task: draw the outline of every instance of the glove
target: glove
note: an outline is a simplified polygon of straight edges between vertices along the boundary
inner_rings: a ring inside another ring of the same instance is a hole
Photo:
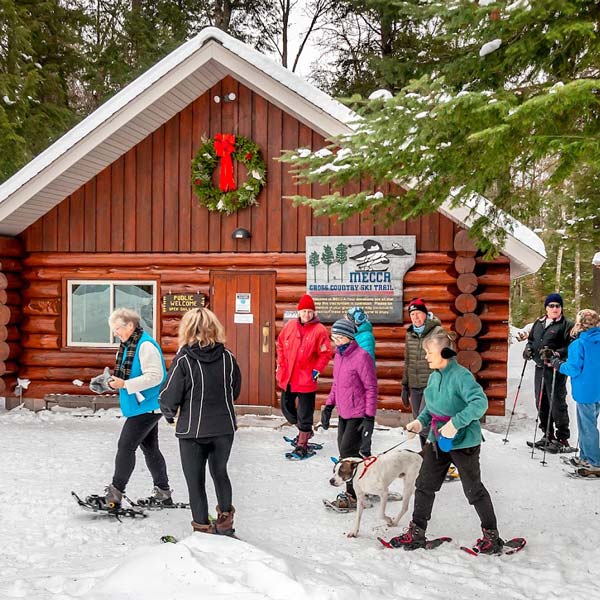
[[[422,424],[417,418],[407,424],[405,428],[407,432],[407,439],[411,439],[415,437],[415,435],[421,432],[423,428]]]
[[[457,430],[453,424],[451,419],[444,426],[440,428],[439,432],[443,437],[452,439],[456,436]]]
[[[565,361],[562,360],[559,356],[555,356],[551,361],[551,365],[554,370],[559,371],[561,366]]]
[[[371,440],[375,422],[374,417],[366,416],[365,415],[360,426],[361,432],[361,443],[360,447],[359,452],[363,458],[366,457],[371,456]]]
[[[533,350],[531,346],[527,345],[524,350],[523,353],[523,358],[526,360],[531,360],[533,357]]]
[[[543,347],[539,352],[539,356],[544,362],[548,364],[556,357],[558,357],[558,353],[547,347]]]
[[[166,417],[165,415],[165,419],[168,424],[173,426],[175,425],[175,421],[174,417]]]
[[[314,369],[312,371],[312,380],[315,382],[317,382],[320,375],[320,373],[318,370]]]
[[[327,430],[330,425],[330,421],[333,409],[333,405],[326,405],[322,408],[321,415],[321,425],[322,429]]]
[[[410,391],[407,385],[402,385],[401,396],[402,403],[404,407],[409,408],[410,408]]]
[[[112,378],[109,367],[105,367],[103,373],[91,379],[89,386],[91,391],[97,394],[100,394],[108,392],[114,392],[115,390],[109,386],[109,382]]]

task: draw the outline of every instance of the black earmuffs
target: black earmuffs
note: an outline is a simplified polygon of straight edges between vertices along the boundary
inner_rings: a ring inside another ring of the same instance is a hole
[[[444,347],[441,351],[441,357],[445,359],[449,359],[454,357],[458,354],[457,353],[449,347]]]

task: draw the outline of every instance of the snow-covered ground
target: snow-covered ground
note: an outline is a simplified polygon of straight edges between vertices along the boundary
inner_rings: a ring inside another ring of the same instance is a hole
[[[113,411],[83,419],[72,411],[32,413],[18,410],[0,413],[1,462],[0,473],[0,597],[34,600],[84,598],[92,600],[291,599],[339,600],[422,599],[543,599],[580,600],[600,598],[599,498],[600,482],[568,479],[558,456],[547,455],[547,467],[540,464],[541,454],[538,450],[533,459],[525,442],[533,436],[533,366],[529,364],[507,445],[502,442],[508,418],[489,419],[482,451],[482,476],[494,500],[502,536],[525,536],[529,544],[519,555],[498,557],[472,557],[458,550],[458,544],[471,544],[479,535],[477,516],[464,497],[460,483],[447,483],[438,495],[428,534],[452,536],[456,542],[431,551],[386,550],[375,540],[376,535],[394,536],[408,523],[408,514],[398,528],[388,530],[377,522],[375,509],[366,510],[358,539],[344,537],[355,516],[326,512],[320,499],[334,497],[337,491],[329,485],[330,455],[336,455],[335,430],[317,434],[326,448],[308,462],[292,463],[285,460],[282,430],[259,426],[258,420],[244,419],[256,425],[239,429],[230,464],[236,510],[235,526],[241,540],[191,533],[188,510],[153,512],[148,518],[118,521],[83,512],[69,497],[72,489],[84,494],[100,492],[111,477],[116,442],[122,422]],[[172,429],[161,423],[161,439],[177,500],[188,499]],[[133,498],[148,494],[152,484],[141,457],[127,492]],[[522,365],[522,342],[511,347],[509,404],[511,408]],[[385,450],[403,439],[399,430],[377,430],[374,437],[374,451]],[[160,544],[160,536],[169,533],[182,540],[179,544]],[[399,505],[392,502],[387,511],[393,514]]]

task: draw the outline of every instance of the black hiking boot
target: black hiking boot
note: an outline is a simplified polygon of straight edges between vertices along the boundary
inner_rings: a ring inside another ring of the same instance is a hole
[[[427,543],[425,535],[425,530],[417,526],[411,521],[407,529],[402,535],[394,537],[388,542],[395,548],[399,548],[401,547],[408,551],[425,548]]]

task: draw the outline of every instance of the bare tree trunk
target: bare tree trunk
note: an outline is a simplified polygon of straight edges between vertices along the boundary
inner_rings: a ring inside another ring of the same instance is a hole
[[[227,32],[230,26],[232,9],[232,4],[230,0],[218,0],[215,2],[214,19],[215,20],[214,25],[218,28],[222,30]]]
[[[282,65],[287,68],[288,66],[288,56],[289,44],[288,33],[290,14],[291,8],[291,4],[290,0],[281,0],[282,20],[282,52],[281,50]]]
[[[563,255],[564,251],[564,248],[561,244],[558,249],[556,266],[555,283],[555,291],[560,291],[561,276],[562,264]]]
[[[577,242],[575,252],[575,264],[574,268],[575,272],[574,274],[575,278],[574,285],[574,292],[575,308],[577,313],[579,312],[581,305],[581,283],[580,244]]]

